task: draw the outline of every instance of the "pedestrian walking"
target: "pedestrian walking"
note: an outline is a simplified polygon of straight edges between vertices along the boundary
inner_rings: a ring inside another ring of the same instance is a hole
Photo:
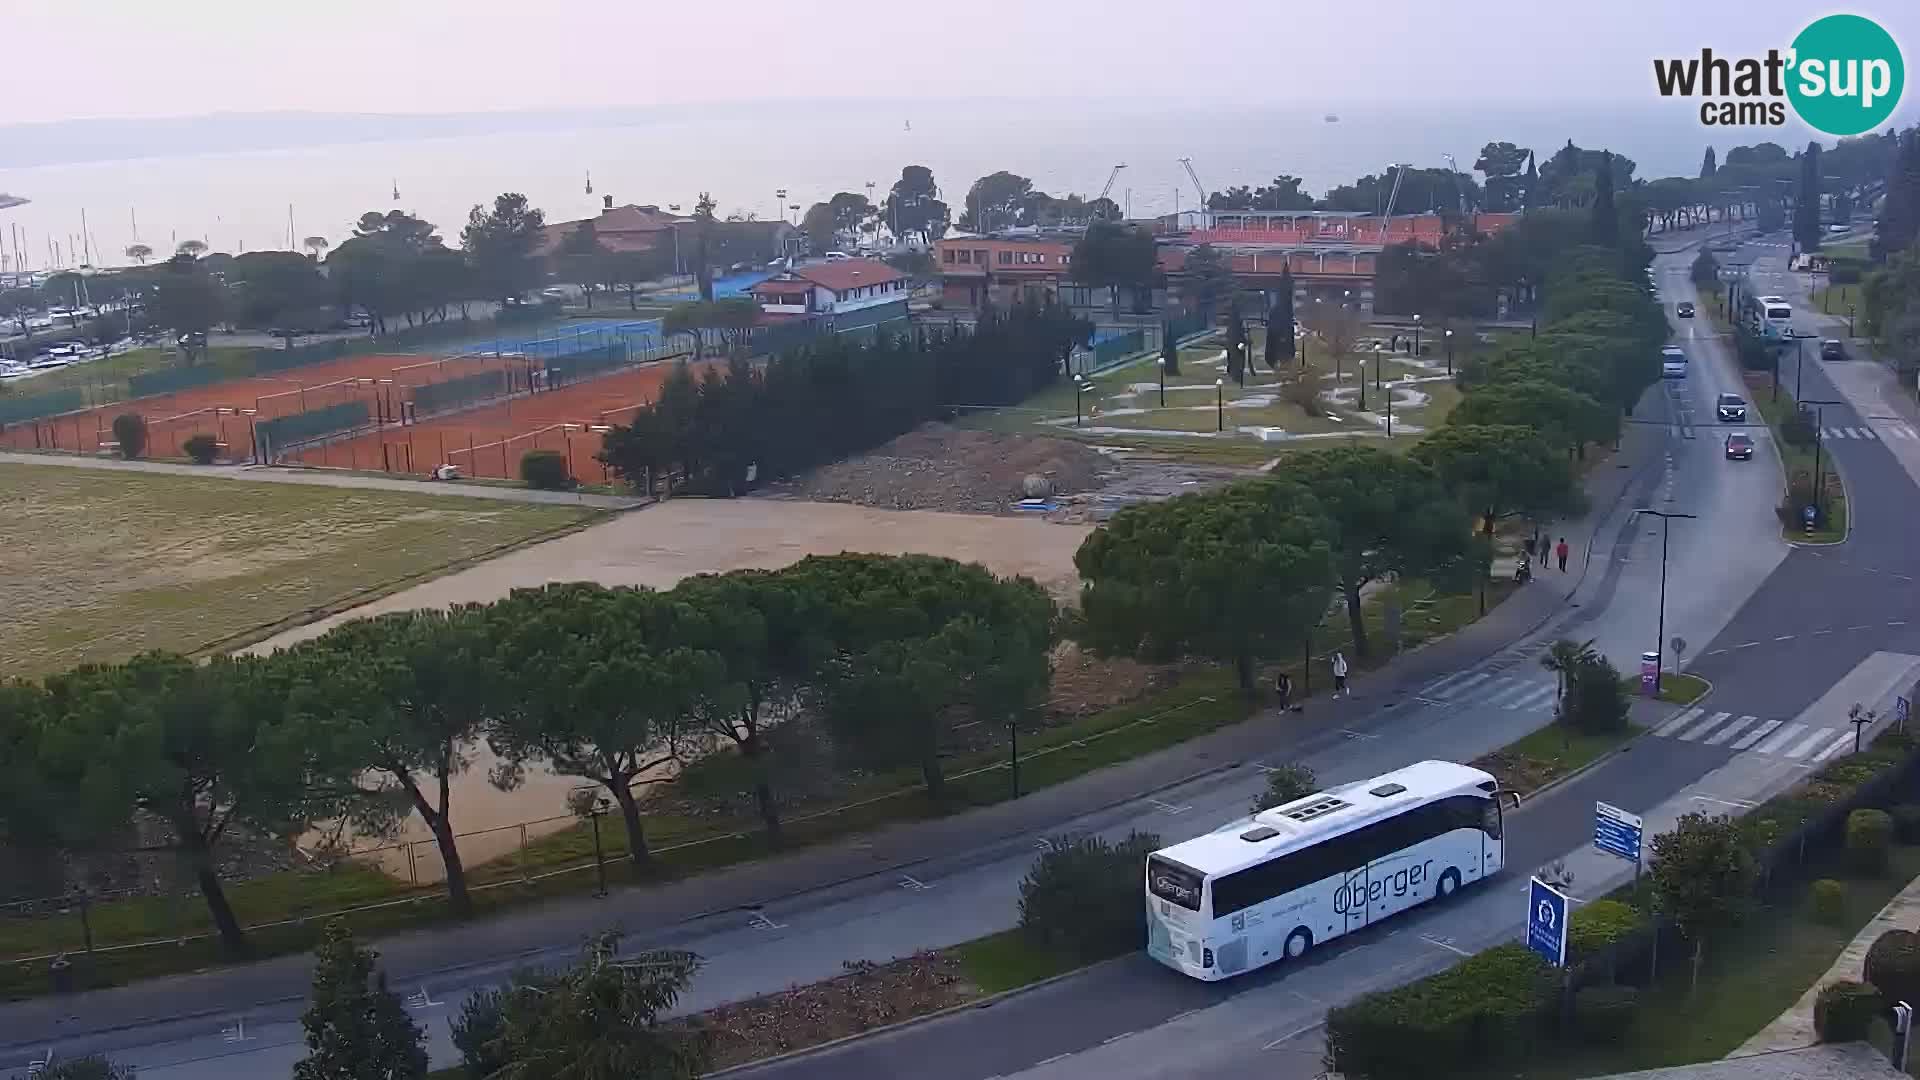
[[[1277,673],[1275,680],[1275,688],[1279,706],[1282,711],[1286,711],[1290,707],[1291,680],[1283,669]]]
[[[1570,548],[1565,538],[1561,537],[1555,549],[1559,569],[1562,573],[1566,571]]]
[[[1342,652],[1336,650],[1331,659],[1331,667],[1334,684],[1334,697],[1350,696],[1347,679],[1349,669],[1348,664]]]
[[[1525,555],[1523,563],[1530,563],[1535,555],[1536,543],[1536,538],[1530,535],[1523,540],[1523,547]]]

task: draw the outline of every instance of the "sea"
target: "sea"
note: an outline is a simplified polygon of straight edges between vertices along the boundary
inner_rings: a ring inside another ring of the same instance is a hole
[[[1805,130],[1749,129],[1718,139],[1685,104],[1654,101],[1625,107],[1522,101],[1473,105],[1321,101],[1227,104],[1161,104],[1144,95],[1138,100],[841,101],[731,103],[560,115],[472,114],[438,126],[366,123],[360,135],[349,117],[330,124],[253,122],[241,148],[232,148],[231,124],[218,152],[196,150],[195,130],[219,131],[221,117],[176,124],[164,145],[145,139],[86,139],[62,161],[57,125],[37,126],[40,148],[23,163],[0,128],[0,189],[31,201],[0,212],[0,240],[11,262],[16,242],[27,267],[123,264],[125,248],[140,241],[163,256],[188,237],[224,252],[299,248],[310,235],[341,243],[361,213],[399,208],[426,217],[453,243],[472,208],[505,191],[525,193],[553,222],[590,216],[608,195],[618,204],[678,205],[688,212],[702,190],[715,195],[721,212],[796,219],[806,206],[841,190],[883,197],[906,164],[928,165],[956,214],[973,179],[1001,169],[1027,176],[1048,193],[1097,195],[1118,164],[1110,195],[1136,218],[1195,206],[1196,190],[1182,157],[1207,191],[1295,174],[1315,193],[1397,163],[1470,171],[1481,146],[1496,139],[1534,148],[1542,160],[1567,140],[1632,156],[1642,177],[1696,174],[1704,148],[1766,138],[1804,145]]]

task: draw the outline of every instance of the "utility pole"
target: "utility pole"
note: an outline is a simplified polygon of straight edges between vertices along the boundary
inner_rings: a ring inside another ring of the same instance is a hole
[[[1669,545],[1669,526],[1672,519],[1696,519],[1697,515],[1644,508],[1637,508],[1634,513],[1659,517],[1663,520],[1662,541],[1661,574],[1656,646],[1655,694],[1660,692],[1666,645],[1664,630],[1664,610],[1667,588],[1667,565]]]

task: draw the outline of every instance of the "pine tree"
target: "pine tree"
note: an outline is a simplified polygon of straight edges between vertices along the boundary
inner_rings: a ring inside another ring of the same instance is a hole
[[[1246,329],[1236,302],[1230,309],[1228,327],[1227,368],[1228,376],[1244,388],[1247,364],[1247,348]]]
[[[1717,170],[1716,155],[1714,149],[1710,144],[1705,151],[1699,175],[1700,179],[1708,179],[1713,177]]]
[[[1884,259],[1911,246],[1920,230],[1920,131],[1908,131],[1899,141],[1873,243],[1875,258]]]
[[[1595,196],[1591,211],[1590,235],[1595,243],[1612,247],[1617,243],[1619,228],[1615,204],[1612,156],[1609,151],[1602,151],[1595,175]]]
[[[1179,376],[1178,353],[1178,348],[1171,320],[1163,323],[1161,360],[1164,375]]]
[[[1540,205],[1539,192],[1539,177],[1533,152],[1529,151],[1527,170],[1525,176],[1525,181],[1523,207],[1530,210]]]
[[[301,1019],[311,1053],[294,1067],[294,1080],[414,1080],[425,1077],[429,1064],[421,1029],[411,1021],[399,999],[387,989],[384,973],[370,986],[377,952],[358,947],[345,924],[337,921],[329,925],[316,954],[312,999]]]

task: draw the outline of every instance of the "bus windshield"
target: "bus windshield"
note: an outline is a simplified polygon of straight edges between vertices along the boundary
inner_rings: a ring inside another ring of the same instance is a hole
[[[1199,911],[1200,905],[1203,875],[1196,870],[1155,854],[1148,859],[1148,889],[1154,896],[1193,911]]]

